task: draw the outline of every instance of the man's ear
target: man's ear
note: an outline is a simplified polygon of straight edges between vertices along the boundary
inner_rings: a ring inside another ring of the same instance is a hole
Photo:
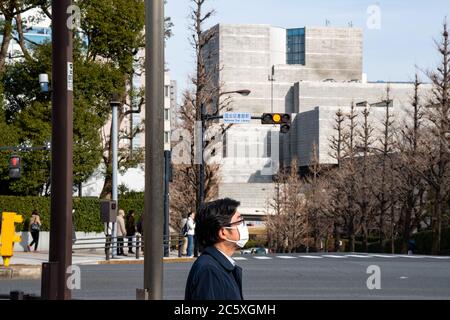
[[[220,228],[218,232],[218,239],[221,240],[226,240],[227,238],[226,233],[226,229],[224,228]]]

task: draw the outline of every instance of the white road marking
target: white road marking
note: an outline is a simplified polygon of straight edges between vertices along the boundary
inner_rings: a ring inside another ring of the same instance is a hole
[[[421,256],[407,255],[396,255],[396,257],[408,258],[415,259],[421,259],[426,258],[425,256]]]
[[[370,255],[374,257],[387,258],[394,258],[397,256],[393,255],[386,255],[372,254],[374,255]]]
[[[335,255],[322,255],[323,257],[334,258],[347,258],[347,256]]]
[[[242,260],[249,260],[247,258],[241,257],[234,257],[231,259],[239,261]]]
[[[318,259],[322,259],[324,257],[320,256],[316,256],[302,255],[304,256],[298,256],[301,258]]]
[[[260,260],[269,260],[273,258],[270,257],[260,256],[256,256],[253,258]]]
[[[408,279],[408,277],[403,276],[399,278],[403,280],[405,279]]]
[[[277,256],[277,258],[286,259],[294,259],[297,257],[289,256]]]
[[[362,258],[372,258],[372,256],[366,255],[346,255],[347,257]]]

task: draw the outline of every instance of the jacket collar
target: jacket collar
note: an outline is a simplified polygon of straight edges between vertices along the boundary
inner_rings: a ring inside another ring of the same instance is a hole
[[[221,264],[223,268],[227,270],[228,271],[234,271],[232,270],[236,268],[235,267],[224,255],[213,246],[208,246],[210,247],[205,248],[203,252],[211,256]]]

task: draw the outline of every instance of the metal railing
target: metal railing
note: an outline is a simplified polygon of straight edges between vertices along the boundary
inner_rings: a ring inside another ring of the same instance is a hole
[[[41,297],[36,295],[30,294],[26,294],[22,291],[13,291],[9,293],[11,294],[6,295],[4,294],[0,294],[0,300],[41,300]]]
[[[107,261],[115,257],[114,252],[117,252],[118,248],[125,250],[135,249],[134,255],[136,259],[140,259],[141,255],[141,250],[144,251],[144,240],[142,235],[138,234],[132,236],[115,237],[109,236],[93,238],[83,238],[73,239],[73,244],[72,249],[74,252],[86,250],[105,250],[105,257]],[[178,250],[178,256],[182,257],[182,248],[184,237],[178,233],[174,233],[163,238],[163,245],[167,252]]]

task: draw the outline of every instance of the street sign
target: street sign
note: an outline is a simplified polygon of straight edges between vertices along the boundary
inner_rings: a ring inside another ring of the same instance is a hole
[[[251,113],[245,112],[228,112],[223,115],[223,119],[225,124],[237,124],[250,123],[251,121]]]

